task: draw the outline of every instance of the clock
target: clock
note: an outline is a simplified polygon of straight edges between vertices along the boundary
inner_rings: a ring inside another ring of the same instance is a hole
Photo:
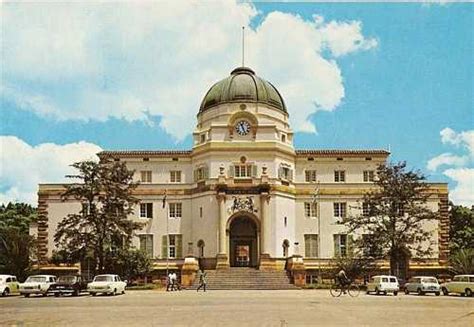
[[[243,120],[237,123],[235,127],[236,131],[238,134],[243,136],[248,134],[250,131],[250,125],[247,121]]]

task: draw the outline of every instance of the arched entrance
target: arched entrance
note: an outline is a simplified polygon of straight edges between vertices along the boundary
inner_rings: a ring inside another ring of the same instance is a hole
[[[235,217],[230,223],[229,230],[230,267],[256,267],[258,264],[258,229],[254,220],[247,216],[244,215]]]

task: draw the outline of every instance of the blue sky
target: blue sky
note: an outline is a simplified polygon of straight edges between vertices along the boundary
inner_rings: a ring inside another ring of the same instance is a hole
[[[179,8],[172,4],[155,4],[156,16],[147,16],[142,9],[112,8],[106,5],[36,6],[36,14],[30,14],[33,4],[9,4],[5,6],[5,51],[2,60],[6,68],[2,74],[0,135],[13,137],[2,139],[2,170],[0,174],[0,200],[20,199],[33,202],[36,182],[59,181],[65,170],[63,160],[48,157],[52,167],[38,171],[32,181],[12,176],[38,170],[38,162],[46,157],[45,148],[72,158],[81,157],[73,151],[88,155],[99,149],[186,149],[192,147],[190,138],[200,100],[211,83],[225,77],[239,63],[240,25],[248,26],[248,65],[256,69],[257,73],[275,84],[287,101],[295,132],[295,147],[300,148],[391,148],[393,161],[406,160],[410,167],[421,169],[433,181],[449,182],[453,197],[459,203],[474,204],[473,190],[474,185],[473,150],[474,145],[473,82],[474,11],[472,4],[372,3],[289,3],[223,4],[221,5],[209,4],[195,8]],[[33,155],[35,159],[19,168],[17,163],[20,155]],[[203,19],[197,19],[199,10],[216,12]],[[297,85],[301,96],[292,94],[288,85]],[[299,55],[309,49],[318,53],[308,58]],[[47,31],[55,25],[65,26],[64,31]],[[228,10],[228,22],[217,15]],[[30,22],[38,28],[30,31],[26,28]],[[188,27],[197,34],[184,33]],[[31,49],[21,49],[22,41]]]

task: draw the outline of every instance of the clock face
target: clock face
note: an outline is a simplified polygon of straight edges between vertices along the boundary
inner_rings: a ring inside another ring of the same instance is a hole
[[[250,125],[247,121],[243,120],[237,123],[235,127],[236,131],[239,135],[247,135],[250,131]]]

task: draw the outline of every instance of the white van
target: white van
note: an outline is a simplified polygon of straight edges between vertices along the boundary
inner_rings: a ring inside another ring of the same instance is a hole
[[[399,289],[399,285],[397,277],[388,275],[380,275],[372,277],[367,285],[367,294],[373,292],[378,295],[383,294],[385,295],[390,292],[395,296],[397,296]]]

